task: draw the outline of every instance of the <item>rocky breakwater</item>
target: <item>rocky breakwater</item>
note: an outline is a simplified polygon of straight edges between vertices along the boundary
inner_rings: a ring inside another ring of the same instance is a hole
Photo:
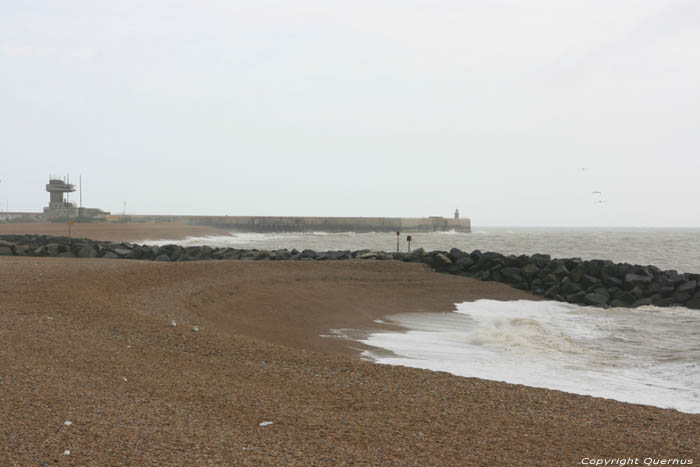
[[[38,235],[0,235],[0,256],[44,256],[70,258],[136,259],[168,262],[204,260],[290,260],[311,261],[360,259],[365,260],[396,260],[425,263],[439,272],[465,276],[487,281],[501,282],[552,300],[602,307],[636,307],[645,305],[666,306],[684,306],[700,310],[700,274],[682,273],[672,270],[663,271],[652,265],[645,266],[601,260],[583,260],[579,258],[553,258],[544,254],[508,256],[493,252],[473,251],[469,253],[454,248],[449,251],[426,251],[419,249],[406,253],[360,250],[345,250],[318,252],[313,250],[263,250],[170,245],[158,246],[105,242]]]

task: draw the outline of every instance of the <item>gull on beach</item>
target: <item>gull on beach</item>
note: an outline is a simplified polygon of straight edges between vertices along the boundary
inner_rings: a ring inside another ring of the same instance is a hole
[[[70,421],[66,421],[65,420],[64,425],[69,426],[73,425],[72,424],[72,422]]]
[[[259,426],[263,427],[268,426],[273,424],[273,422],[271,421],[264,421],[260,423],[259,422]]]

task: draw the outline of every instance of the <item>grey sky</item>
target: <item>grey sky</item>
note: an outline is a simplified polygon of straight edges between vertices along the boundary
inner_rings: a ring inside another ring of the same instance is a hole
[[[477,225],[700,226],[700,23],[700,4],[697,0],[437,1],[160,1],[11,1],[0,3],[0,200],[12,210],[39,211],[49,200],[44,188],[49,174],[83,175],[83,205],[121,212],[125,200],[128,212],[144,214],[416,216],[451,215],[456,206]]]

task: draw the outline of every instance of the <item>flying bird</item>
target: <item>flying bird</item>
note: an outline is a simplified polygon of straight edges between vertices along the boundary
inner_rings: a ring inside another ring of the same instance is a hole
[[[591,193],[595,195],[595,194],[599,194],[597,195],[603,194],[599,191],[594,191]]]

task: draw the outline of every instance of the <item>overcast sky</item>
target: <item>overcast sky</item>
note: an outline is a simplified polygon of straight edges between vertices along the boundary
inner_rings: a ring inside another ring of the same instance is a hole
[[[83,176],[83,205],[121,213],[150,214],[386,216],[451,216],[456,207],[476,225],[593,226],[700,226],[700,2],[696,0],[368,1],[177,1],[13,0],[0,3],[0,201],[12,211],[39,211],[49,202],[44,187],[50,174],[70,174],[72,182]]]

